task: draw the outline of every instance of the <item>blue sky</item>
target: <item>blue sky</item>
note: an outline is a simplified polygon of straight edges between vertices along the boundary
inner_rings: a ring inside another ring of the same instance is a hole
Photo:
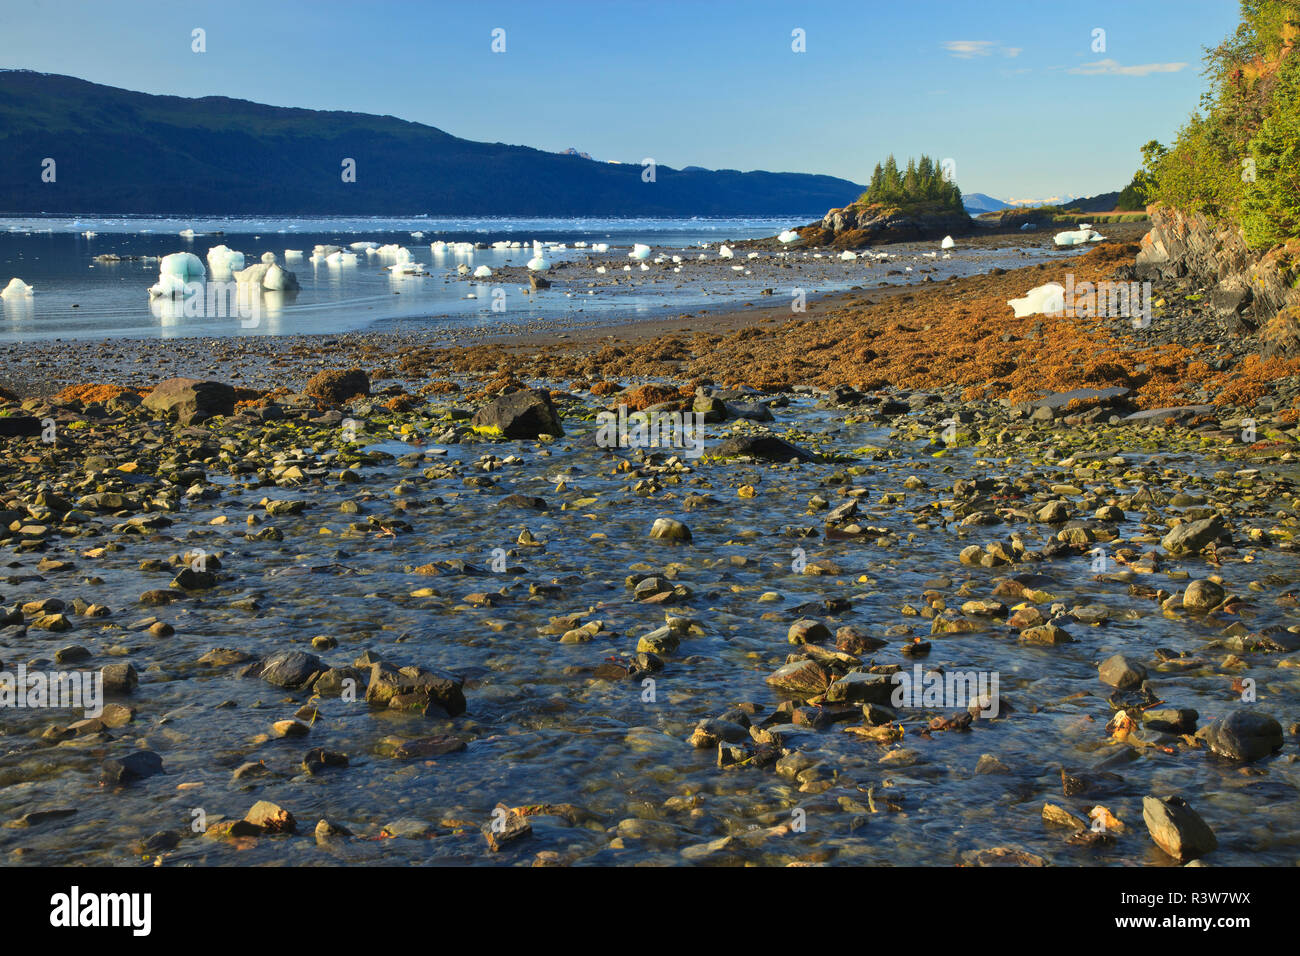
[[[5,0],[0,11],[0,65],[76,76],[134,90],[189,96],[221,94],[278,105],[384,113],[439,127],[458,136],[558,150],[573,146],[599,159],[826,173],[863,182],[887,152],[953,158],[962,190],[1015,198],[1086,195],[1124,186],[1139,162],[1139,147],[1151,137],[1167,141],[1200,100],[1203,50],[1228,34],[1238,21],[1236,0],[1098,0],[1077,4],[1037,0],[713,2],[709,0],[472,2],[235,0],[204,2]],[[193,29],[206,30],[206,53],[191,51]],[[491,52],[493,28],[505,29],[505,53]],[[807,52],[792,52],[794,29],[804,30]],[[1105,52],[1093,52],[1095,29],[1105,30]]]

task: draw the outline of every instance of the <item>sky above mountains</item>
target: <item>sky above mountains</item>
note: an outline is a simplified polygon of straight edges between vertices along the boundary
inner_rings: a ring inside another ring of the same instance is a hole
[[[185,96],[226,95],[275,105],[386,114],[431,125],[465,138],[559,151],[571,146],[603,160],[831,174],[866,183],[876,161],[888,153],[952,159],[960,187],[1002,197],[1088,195],[1123,187],[1140,162],[1139,147],[1152,137],[1167,142],[1197,104],[1203,88],[1202,49],[1222,41],[1239,19],[1234,0],[1095,0],[1083,6],[1034,2],[876,2],[621,2],[437,3],[323,0],[311,3],[200,2],[7,0],[0,16],[0,66],[71,75],[128,89]]]

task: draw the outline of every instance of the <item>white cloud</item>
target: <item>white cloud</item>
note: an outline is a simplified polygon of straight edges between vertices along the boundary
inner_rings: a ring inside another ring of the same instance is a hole
[[[948,50],[953,57],[967,59],[977,56],[988,56],[995,45],[993,41],[977,40],[956,40],[943,43],[944,48]]]
[[[1067,72],[1079,75],[1103,75],[1144,76],[1154,73],[1172,73],[1181,71],[1189,65],[1185,62],[1157,63],[1140,64],[1129,66],[1121,65],[1118,61],[1109,58],[1070,68]]]

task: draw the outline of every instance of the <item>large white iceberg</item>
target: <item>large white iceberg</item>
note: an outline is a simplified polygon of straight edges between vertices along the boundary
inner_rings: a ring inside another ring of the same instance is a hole
[[[1037,314],[1063,314],[1065,289],[1061,284],[1053,282],[1031,289],[1024,297],[1010,300],[1006,303],[1013,308],[1015,317],[1019,318]]]
[[[7,298],[29,297],[33,295],[33,287],[29,285],[19,278],[13,277],[0,295]]]

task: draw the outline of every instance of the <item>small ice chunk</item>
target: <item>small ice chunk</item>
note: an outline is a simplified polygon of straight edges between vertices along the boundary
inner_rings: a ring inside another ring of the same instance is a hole
[[[479,265],[474,271],[473,276],[476,278],[488,278],[492,276],[492,271],[487,265]]]
[[[796,241],[800,238],[798,232],[792,229],[781,232],[777,237],[779,242],[786,244]]]
[[[629,255],[632,259],[643,260],[649,258],[651,251],[651,247],[644,244],[636,243]]]
[[[734,254],[731,248],[724,244],[720,246],[718,256],[723,259],[732,259]]]
[[[944,237],[941,243],[941,249],[950,249],[955,247],[955,242],[952,237],[949,235]]]

